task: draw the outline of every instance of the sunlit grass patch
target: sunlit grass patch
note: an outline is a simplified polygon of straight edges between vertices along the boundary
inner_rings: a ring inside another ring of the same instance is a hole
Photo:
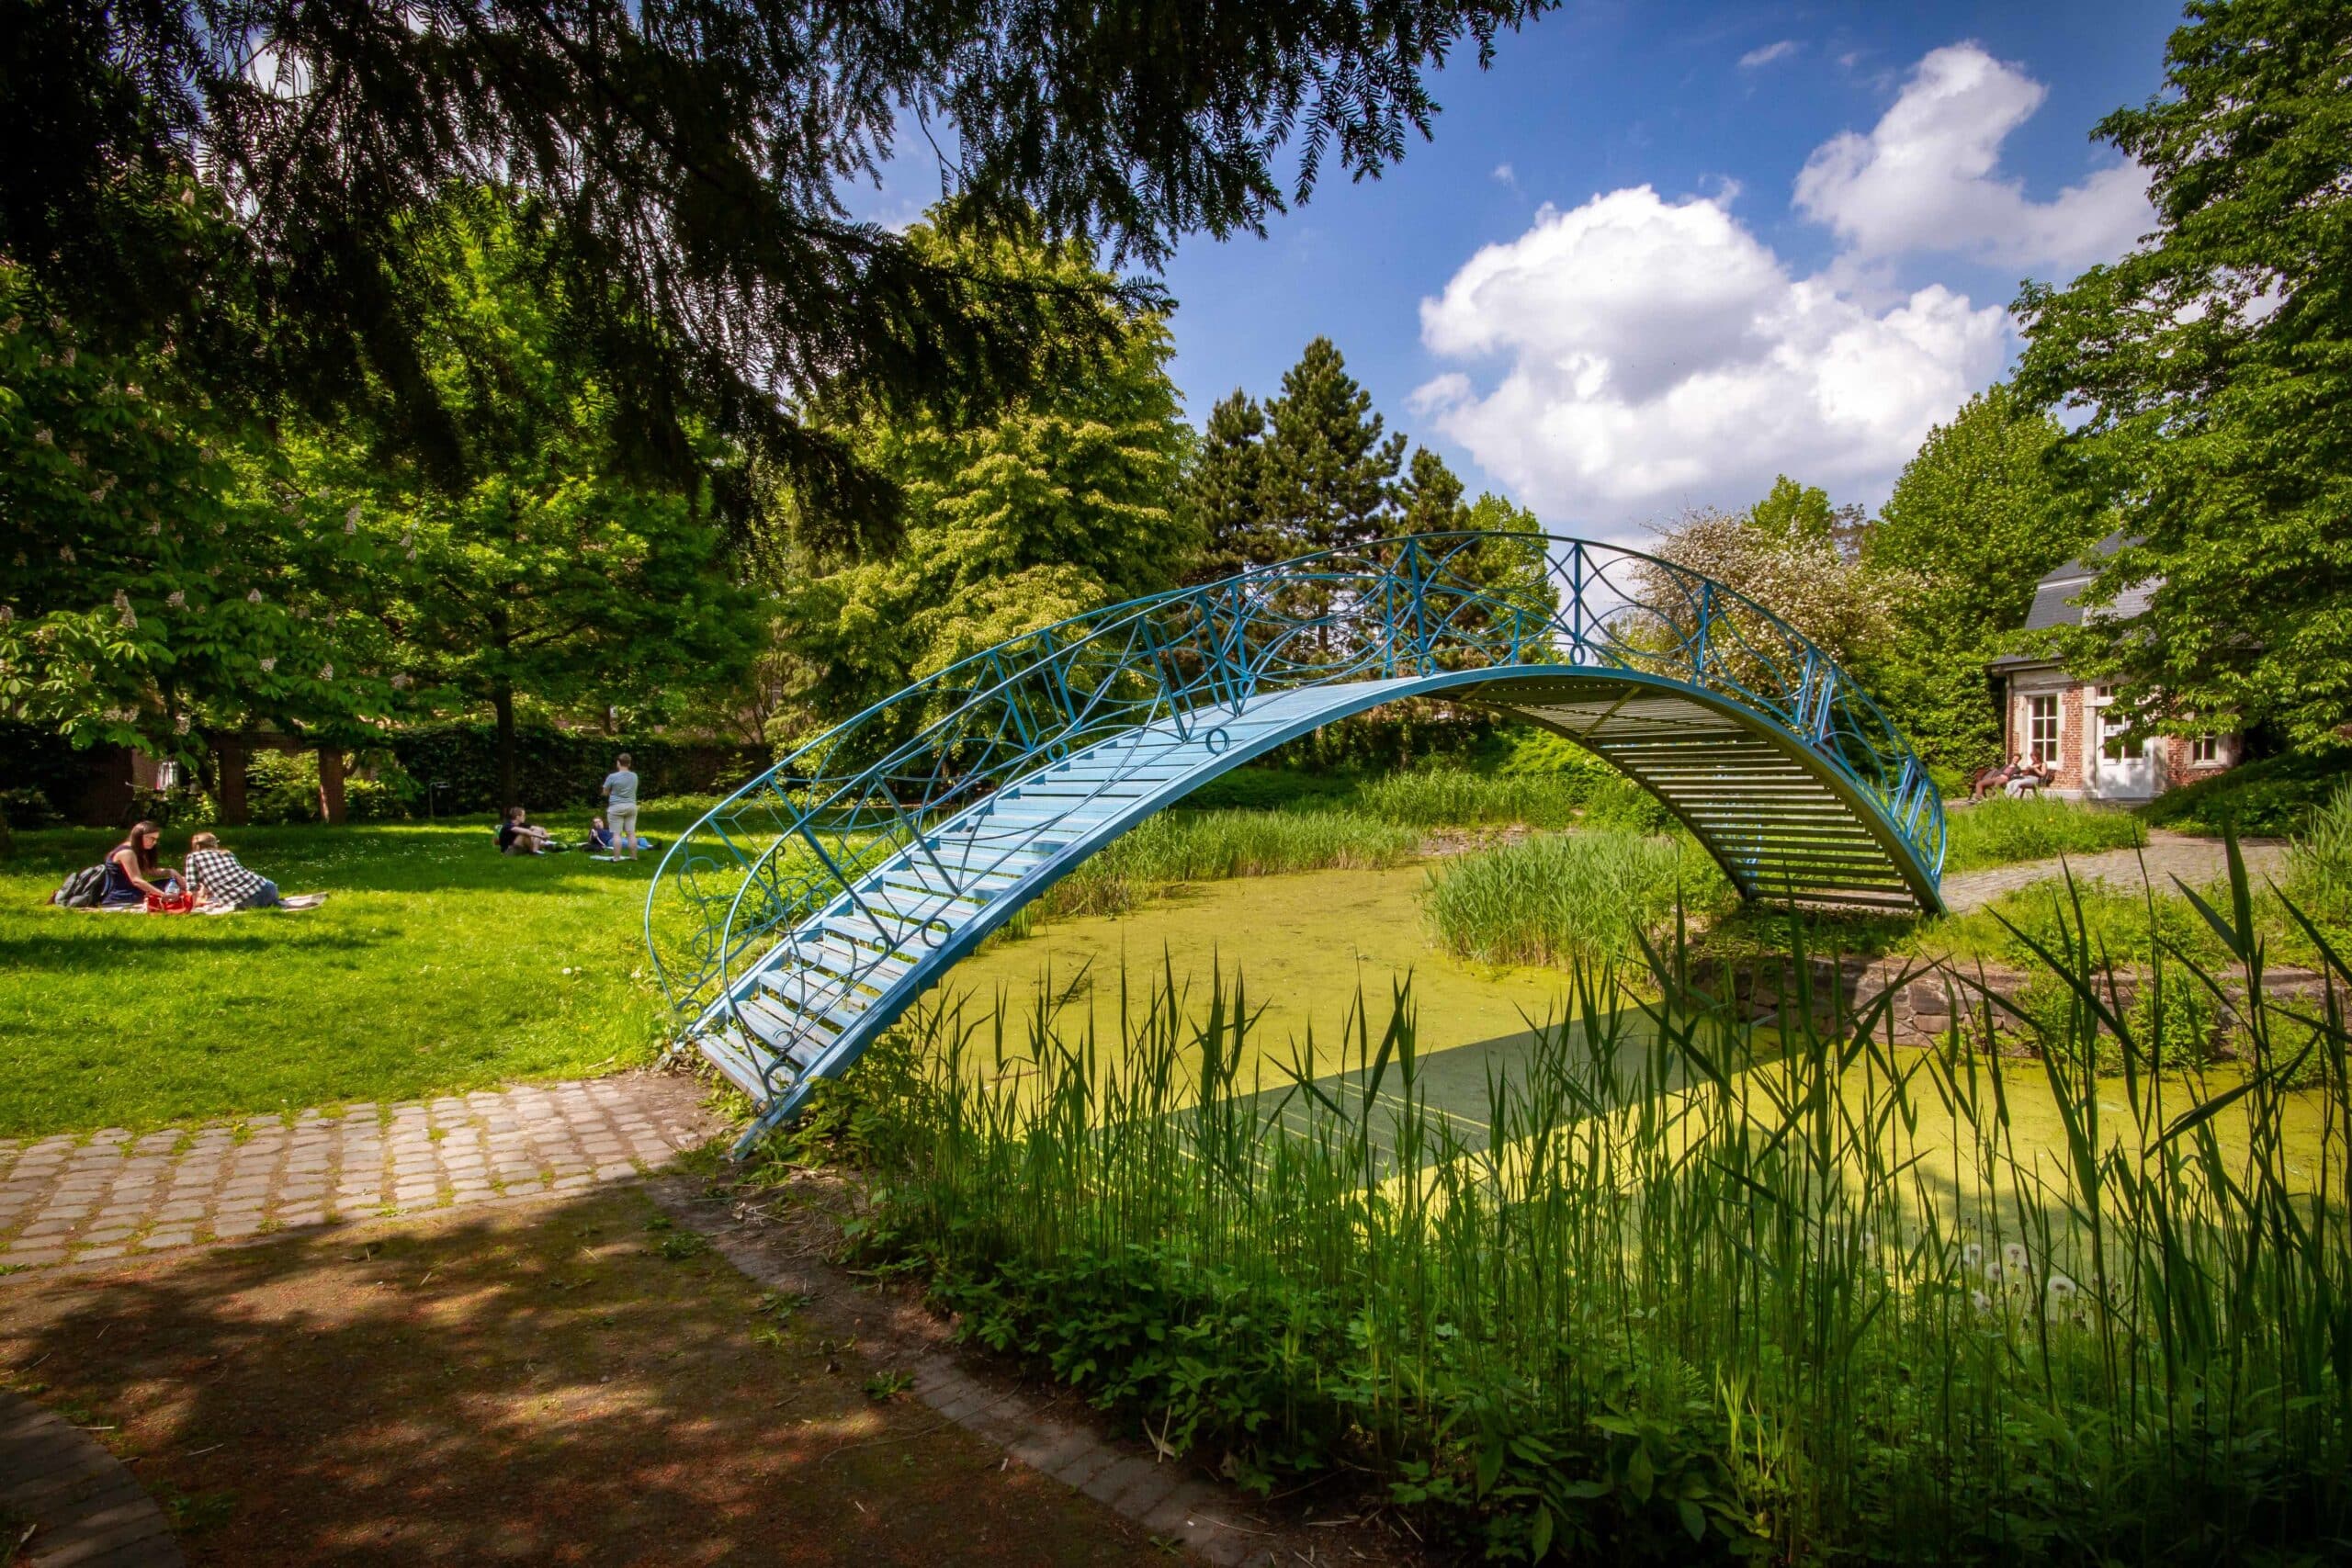
[[[1949,844],[1943,870],[1946,875],[1999,865],[2141,847],[2146,843],[2146,828],[2140,818],[2123,810],[2064,800],[1997,796],[1946,813]]]

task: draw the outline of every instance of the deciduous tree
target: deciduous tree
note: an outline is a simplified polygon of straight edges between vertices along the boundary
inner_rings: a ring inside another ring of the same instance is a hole
[[[2068,484],[2089,507],[2117,509],[2130,544],[2107,559],[2092,598],[2107,603],[2131,584],[2159,583],[2144,611],[2102,617],[2055,641],[2075,673],[2116,681],[2144,723],[2187,733],[2273,722],[2298,742],[2313,743],[2352,719],[2352,7],[2297,0],[2199,0],[2168,43],[2165,92],[2102,120],[2098,133],[2148,170],[2159,226],[2135,252],[2059,289],[2030,286],[2018,302],[2029,335],[2018,383],[2031,400],[2082,408],[2085,423],[2060,444]]]
[[[861,460],[889,475],[908,497],[904,545],[888,558],[831,561],[808,538],[797,547],[813,571],[787,574],[778,584],[790,626],[786,646],[816,672],[796,735],[839,721],[917,678],[1015,635],[1090,609],[1168,588],[1198,553],[1199,534],[1175,496],[1185,436],[1166,365],[1171,345],[1159,317],[1134,315],[1091,375],[1018,399],[986,423],[956,426],[933,417],[862,421],[853,434]],[[1047,276],[1081,292],[1095,265],[1087,247],[1035,240],[962,241],[919,224],[910,243],[974,271]],[[795,501],[804,528],[806,502]]]

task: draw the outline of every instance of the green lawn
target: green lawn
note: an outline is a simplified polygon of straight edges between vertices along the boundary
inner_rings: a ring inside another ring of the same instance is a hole
[[[329,892],[322,908],[217,918],[67,912],[43,902],[69,868],[96,862],[112,840],[84,829],[20,834],[17,857],[0,863],[0,1137],[155,1123],[464,1090],[511,1081],[607,1072],[651,1056],[662,1011],[641,942],[641,902],[657,859],[605,865],[577,852],[529,861],[496,855],[487,817],[449,822],[233,829],[222,837],[248,865],[290,892]],[[664,844],[694,814],[652,807],[644,830]],[[548,818],[576,842],[587,812]],[[185,829],[165,836],[167,859],[185,853]]]

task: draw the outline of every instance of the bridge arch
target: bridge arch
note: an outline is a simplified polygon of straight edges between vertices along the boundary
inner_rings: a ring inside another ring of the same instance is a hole
[[[1744,898],[1935,909],[1945,839],[1940,803],[1924,767],[1882,712],[1824,652],[1762,605],[1684,567],[1616,547],[1531,533],[1424,534],[1306,558],[1103,609],[1026,634],[929,676],[798,749],[705,816],[666,852],[646,901],[646,940],[685,1036],[763,1108],[747,1141],[795,1111],[817,1081],[848,1070],[871,1040],[991,931],[1118,835],[1216,775],[1331,721],[1408,697],[1439,695],[1524,717],[1588,749],[1658,797],[1713,854]]]

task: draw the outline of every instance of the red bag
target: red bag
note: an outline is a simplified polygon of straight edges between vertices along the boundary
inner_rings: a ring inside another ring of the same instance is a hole
[[[194,900],[192,895],[183,892],[173,896],[146,895],[144,901],[146,913],[185,913],[194,911]]]

